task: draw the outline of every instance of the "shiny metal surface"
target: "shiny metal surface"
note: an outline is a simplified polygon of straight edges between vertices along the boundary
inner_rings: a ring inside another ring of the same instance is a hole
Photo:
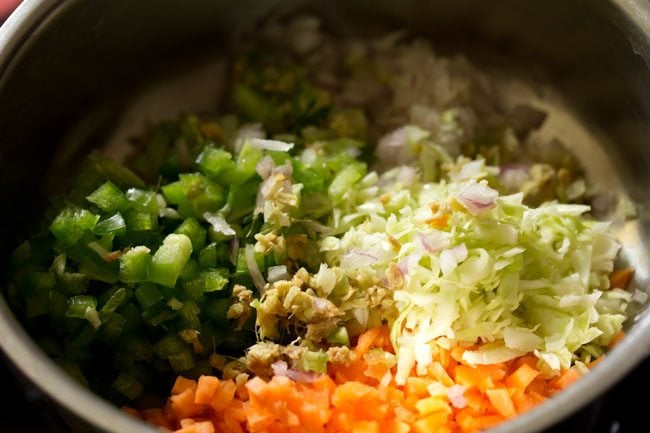
[[[524,2],[513,0],[393,1],[225,0],[138,0],[26,0],[0,29],[0,188],[6,203],[25,212],[0,212],[0,258],[5,257],[17,242],[27,217],[39,214],[47,195],[61,186],[53,180],[70,173],[69,167],[90,148],[104,144],[132,102],[133,95],[153,81],[178,76],[196,69],[202,60],[219,54],[235,27],[249,27],[269,13],[283,13],[300,8],[319,14],[331,30],[344,34],[405,27],[415,33],[432,37],[437,48],[444,52],[465,52],[475,62],[537,90],[541,82],[554,84],[543,98],[561,129],[572,137],[571,146],[586,167],[591,181],[620,195],[627,194],[637,207],[639,218],[616,229],[625,246],[623,259],[637,268],[636,285],[648,292],[650,221],[650,5],[644,0],[598,1],[532,0]],[[21,370],[65,409],[77,430],[128,433],[155,431],[128,417],[69,379],[36,347],[0,297],[0,346]],[[650,352],[650,315],[647,308],[630,321],[628,336],[589,376],[545,404],[493,430],[504,433],[538,431],[565,417],[605,391]],[[75,141],[68,154],[55,154],[58,143]],[[50,183],[43,185],[46,172]]]

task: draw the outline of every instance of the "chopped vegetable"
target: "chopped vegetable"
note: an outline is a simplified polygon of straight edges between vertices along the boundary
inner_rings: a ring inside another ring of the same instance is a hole
[[[394,384],[396,364],[377,371],[367,355],[390,347],[387,328],[373,328],[359,336],[354,352],[362,355],[347,365],[338,362],[331,365],[329,373],[315,376],[298,376],[294,379],[278,374],[268,381],[258,378],[219,379],[213,376],[201,376],[195,381],[179,376],[172,389],[168,404],[168,417],[160,418],[155,412],[143,411],[137,414],[155,425],[182,433],[190,421],[198,423],[207,422],[216,431],[286,431],[298,425],[306,432],[345,432],[354,431],[419,432],[441,431],[458,432],[476,432],[524,412],[567,386],[580,375],[572,369],[564,370],[560,376],[548,376],[530,365],[537,362],[531,357],[521,357],[505,363],[476,367],[463,363],[462,356],[467,350],[458,345],[450,352],[442,346],[436,346],[431,366],[422,375],[411,377],[405,387]]]
[[[423,41],[397,36],[376,40],[344,41],[321,33],[316,20],[302,17],[288,25],[261,28],[262,50],[235,55],[229,76],[227,114],[186,115],[154,125],[134,141],[134,152],[123,164],[93,155],[68,194],[54,200],[41,232],[19,246],[10,258],[9,300],[56,362],[80,382],[121,405],[150,407],[126,411],[164,429],[182,433],[255,432],[459,433],[481,431],[533,408],[580,379],[623,337],[628,303],[645,302],[644,293],[631,287],[634,268],[615,269],[621,247],[605,223],[592,218],[587,194],[592,192],[575,160],[556,140],[546,143],[533,132],[547,117],[533,106],[505,112],[487,79],[465,60],[437,57]],[[176,376],[165,407],[151,409],[151,394],[162,393]],[[291,44],[287,52],[277,49],[278,38]]]

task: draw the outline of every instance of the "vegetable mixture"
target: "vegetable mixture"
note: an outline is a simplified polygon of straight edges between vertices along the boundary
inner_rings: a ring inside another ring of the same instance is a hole
[[[226,115],[188,114],[150,128],[134,141],[134,154],[123,164],[93,154],[67,195],[56,197],[41,230],[14,251],[8,296],[43,349],[77,380],[155,425],[183,433],[242,432],[474,432],[508,419],[547,399],[587,372],[619,337],[632,294],[625,290],[633,270],[613,268],[620,246],[608,231],[608,224],[590,218],[589,192],[575,159],[556,141],[541,143],[535,132],[547,115],[531,106],[505,111],[488,78],[462,58],[437,57],[427,43],[398,33],[379,39],[339,39],[321,32],[317,20],[299,17],[287,25],[267,24],[253,41],[244,41],[231,62]]]

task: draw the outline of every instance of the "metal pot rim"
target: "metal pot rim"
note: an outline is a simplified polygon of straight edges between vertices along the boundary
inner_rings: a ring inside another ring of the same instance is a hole
[[[33,382],[66,410],[107,432],[156,432],[156,430],[131,417],[124,414],[108,402],[71,379],[44,354],[16,319],[2,296],[0,298],[0,346],[15,365]],[[650,312],[647,308],[635,321],[636,322],[627,336],[589,375],[545,403],[518,417],[491,430],[495,433],[537,432],[554,424],[580,408],[612,386],[650,353]],[[0,28],[0,84],[11,69],[12,63],[31,38],[38,37],[39,29],[46,25],[48,20],[63,8],[71,4],[62,0],[25,0]],[[650,8],[641,0],[613,0],[617,7],[623,11],[629,25],[630,41],[634,51],[650,59],[650,45],[639,46],[634,37],[650,38]]]

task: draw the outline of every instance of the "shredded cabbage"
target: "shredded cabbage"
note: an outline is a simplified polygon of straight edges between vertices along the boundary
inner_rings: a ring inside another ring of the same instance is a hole
[[[423,346],[444,336],[456,344],[486,343],[478,350],[465,352],[464,361],[473,364],[503,362],[533,351],[550,371],[570,367],[582,348],[591,343],[606,344],[621,328],[631,293],[609,288],[608,274],[621,245],[607,232],[607,225],[585,217],[589,206],[548,202],[534,209],[523,204],[522,194],[500,196],[481,179],[489,179],[493,172],[484,162],[460,160],[446,171],[455,174],[436,182],[424,182],[416,179],[407,186],[398,180],[399,166],[379,176],[372,173],[347,192],[344,200],[335,208],[330,223],[335,234],[322,238],[320,246],[330,266],[339,266],[349,275],[360,272],[382,277],[393,264],[398,264],[404,282],[392,292],[400,315],[391,324],[391,337],[398,355],[397,383],[403,383],[411,369],[425,357]],[[463,192],[487,190],[477,203]],[[474,213],[473,205],[483,206],[482,211]]]

